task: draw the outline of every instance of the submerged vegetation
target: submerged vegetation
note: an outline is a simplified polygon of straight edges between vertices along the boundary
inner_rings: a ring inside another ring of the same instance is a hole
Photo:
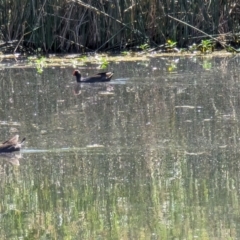
[[[0,22],[1,26],[0,37],[2,41],[0,48],[1,52],[23,52],[28,54],[36,53],[36,49],[41,49],[41,51],[46,53],[55,52],[67,53],[68,52],[76,52],[80,53],[92,51],[96,52],[103,51],[123,51],[131,49],[140,50],[149,50],[150,48],[162,51],[169,50],[169,48],[166,44],[176,43],[174,47],[183,48],[195,44],[202,44],[202,52],[209,52],[204,46],[205,41],[214,41],[216,45],[231,51],[238,49],[240,36],[239,33],[240,25],[239,21],[240,13],[240,1],[232,0],[219,2],[215,0],[213,1],[186,0],[174,1],[164,0],[160,1],[150,0],[138,0],[134,1],[128,0],[110,1],[104,0],[100,1],[82,0],[55,0],[49,1],[31,0],[0,0]]]

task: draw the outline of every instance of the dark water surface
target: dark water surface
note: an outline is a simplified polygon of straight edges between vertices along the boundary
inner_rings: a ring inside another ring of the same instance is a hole
[[[240,121],[240,58],[195,58],[154,58],[144,62],[124,62],[110,64],[109,69],[114,69],[115,74],[111,83],[76,86],[72,74],[73,68],[47,68],[39,75],[35,69],[17,68],[1,68],[0,73],[0,135],[2,141],[17,133],[28,138],[21,155],[0,158],[0,231],[1,239],[165,239],[240,239]],[[83,75],[95,73],[94,66],[87,66],[81,69]]]

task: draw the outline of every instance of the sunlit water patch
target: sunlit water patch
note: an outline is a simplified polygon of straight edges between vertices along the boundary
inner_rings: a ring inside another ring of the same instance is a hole
[[[44,68],[42,74],[38,74],[36,69],[7,68],[0,71],[1,92],[0,107],[0,129],[2,142],[16,133],[27,139],[21,152],[6,156],[0,156],[0,187],[1,203],[0,232],[3,239],[19,238],[56,239],[70,238],[76,239],[213,239],[240,238],[238,233],[239,163],[239,129],[240,103],[239,58],[179,58],[149,58],[140,63],[129,62],[111,63],[108,69],[114,69],[114,76],[111,82],[100,84],[84,84],[76,85],[72,68]],[[82,71],[84,75],[95,73],[94,66],[86,66]]]

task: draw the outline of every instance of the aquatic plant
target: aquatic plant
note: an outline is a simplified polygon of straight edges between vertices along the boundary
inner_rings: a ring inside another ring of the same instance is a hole
[[[120,53],[124,56],[130,55],[129,54],[129,52],[127,51],[123,51]]]
[[[177,42],[169,39],[170,40],[167,40],[166,44],[165,42],[165,47],[168,52],[171,51],[171,52],[174,51],[178,51],[176,52],[180,51],[176,48]]]
[[[208,40],[202,40],[200,44],[199,44],[197,48],[202,52],[200,53],[209,53],[213,52],[215,44],[212,40],[206,39]]]
[[[148,48],[149,50],[149,46],[150,47],[148,43],[147,43],[140,45],[139,48],[144,51],[146,51]]]
[[[37,70],[37,72],[41,74],[43,72],[43,68],[47,66],[46,57],[38,57],[40,58],[32,57],[28,57],[28,61],[30,65],[35,65]]]
[[[109,63],[106,57],[101,57],[99,61],[100,65],[101,70],[102,69],[106,69],[109,64]]]

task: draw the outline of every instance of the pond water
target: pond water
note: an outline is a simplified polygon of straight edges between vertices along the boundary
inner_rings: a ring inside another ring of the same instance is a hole
[[[0,69],[0,136],[2,141],[16,134],[28,138],[21,152],[10,157],[0,156],[0,229],[1,239],[177,239],[240,239],[240,221],[238,213],[240,204],[240,70],[240,57],[219,58],[195,57],[170,57],[168,58],[150,58],[146,61],[111,63],[107,69],[114,70],[114,77],[110,83],[76,85],[72,73],[74,68],[45,68],[42,74],[38,74],[35,68],[11,67],[11,63]],[[80,67],[83,75],[96,73],[96,66]]]

